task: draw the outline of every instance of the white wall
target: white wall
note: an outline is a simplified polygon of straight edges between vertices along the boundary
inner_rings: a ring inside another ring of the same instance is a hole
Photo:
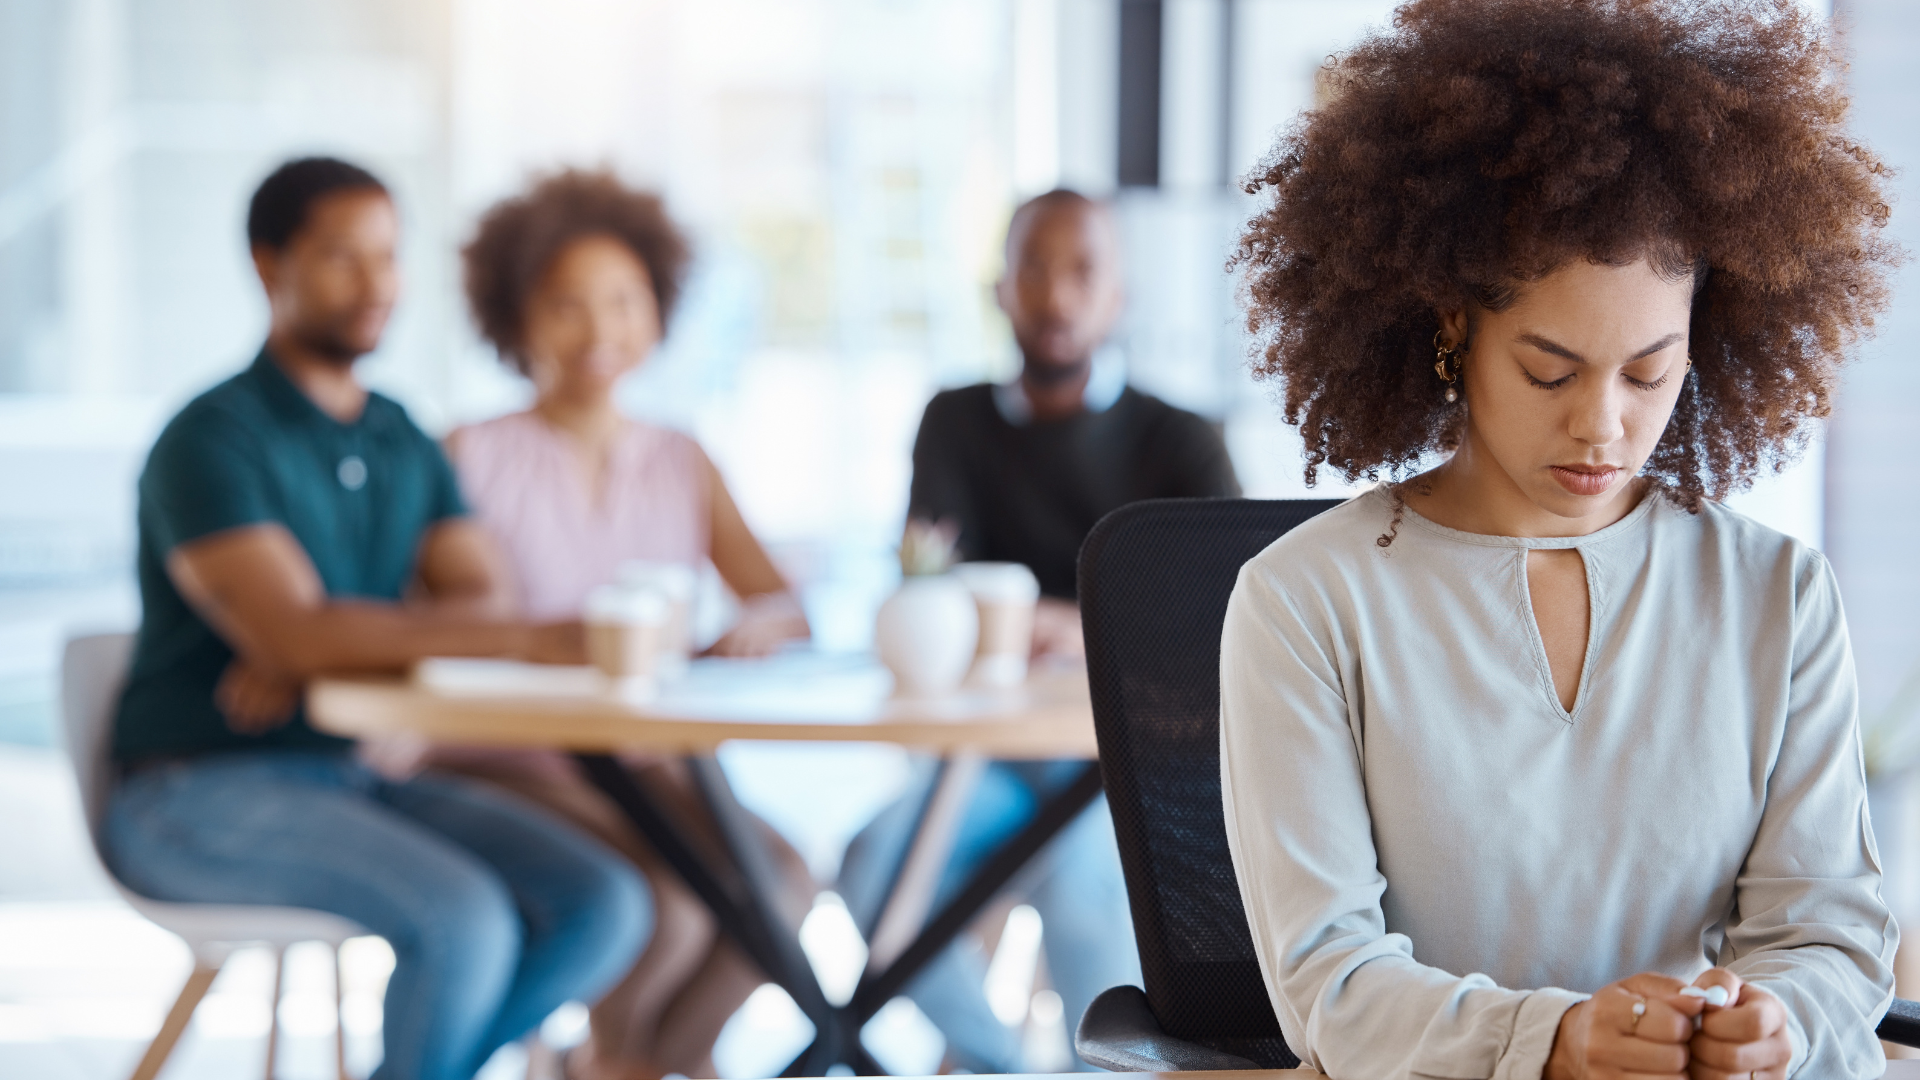
[[[516,406],[527,392],[473,337],[459,294],[456,251],[481,209],[535,172],[565,163],[610,164],[635,181],[660,186],[698,239],[701,261],[670,343],[625,394],[631,408],[697,430],[728,469],[754,522],[784,540],[889,534],[904,502],[905,454],[921,400],[937,386],[1006,374],[1014,360],[990,295],[1006,213],[1016,198],[1058,182],[1102,194],[1114,185],[1116,0],[563,0],[532,6],[505,0],[458,0],[442,6],[299,0],[262,9],[236,0],[85,0],[65,5],[23,2],[6,8],[5,127],[0,160],[0,386],[172,405],[242,363],[262,334],[264,315],[239,234],[245,199],[263,172],[289,153],[330,150],[367,161],[395,185],[406,219],[407,297],[367,374],[435,429]],[[1392,11],[1384,0],[1234,0],[1228,176],[1221,175],[1220,31],[1228,0],[1170,0],[1166,9],[1162,189],[1121,195],[1133,304],[1121,337],[1141,385],[1222,420],[1249,494],[1303,495],[1298,440],[1245,370],[1247,345],[1223,264],[1252,204],[1225,182],[1248,171],[1312,97],[1315,70]],[[1819,537],[1820,465],[1766,483],[1738,504],[1810,539]],[[0,520],[33,500],[0,479]],[[1857,440],[1841,439],[1830,468],[1847,468]]]

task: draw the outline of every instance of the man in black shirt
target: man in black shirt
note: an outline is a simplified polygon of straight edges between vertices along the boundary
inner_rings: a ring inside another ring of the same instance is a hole
[[[1238,495],[1239,489],[1222,438],[1208,421],[1125,385],[1119,359],[1102,348],[1123,309],[1123,278],[1116,225],[1110,209],[1072,191],[1056,190],[1023,204],[1011,219],[1006,248],[1007,269],[996,291],[1024,360],[1020,376],[1006,384],[981,384],[939,393],[927,406],[914,447],[909,517],[955,523],[963,559],[1022,562],[1037,575],[1044,599],[1036,616],[1036,652],[1081,652],[1076,594],[1077,551],[1100,517],[1126,503],[1145,498]]]
[[[972,386],[938,394],[927,407],[914,448],[910,516],[957,525],[963,559],[1022,562],[1036,574],[1043,594],[1035,621],[1035,652],[1078,655],[1082,650],[1075,580],[1078,549],[1098,518],[1129,501],[1158,497],[1237,495],[1239,490],[1222,439],[1209,422],[1126,386],[1119,359],[1101,348],[1124,307],[1117,227],[1108,208],[1070,191],[1054,191],[1018,208],[1007,236],[1007,269],[997,290],[1023,358],[1022,374],[1009,384]],[[1072,1033],[1090,999],[1110,986],[1141,981],[1111,821],[1103,801],[1095,803],[1054,840],[1033,873],[1022,876],[1024,899],[1041,914],[1048,973],[1062,1000],[1066,1030]],[[908,986],[907,993],[947,1035],[950,1063],[976,1072],[1015,1073],[1027,1066],[1013,1031],[991,1013],[981,991],[985,962],[977,946],[962,939],[934,961]],[[1040,802],[1071,780],[1083,762],[992,762],[965,811],[939,891],[944,898],[999,846],[1031,820]],[[925,791],[888,809],[851,845],[839,889],[858,919],[871,929],[891,866],[903,855]]]

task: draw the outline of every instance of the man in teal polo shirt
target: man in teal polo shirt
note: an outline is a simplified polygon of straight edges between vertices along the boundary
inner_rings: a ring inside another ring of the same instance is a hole
[[[462,1080],[567,999],[592,999],[630,966],[652,922],[647,887],[624,859],[545,812],[472,783],[429,775],[390,781],[354,760],[349,742],[312,729],[299,703],[303,681],[322,672],[397,670],[426,655],[489,655],[576,662],[582,649],[578,625],[533,626],[510,618],[500,563],[466,513],[446,459],[396,402],[363,389],[353,376],[353,361],[376,346],[398,292],[396,211],[386,189],[366,171],[334,159],[291,161],[261,184],[248,213],[249,243],[272,312],[269,339],[249,368],[192,401],[161,433],[140,479],[138,574],[145,612],[113,739],[127,776],[109,808],[106,835],[114,868],[128,885],[159,900],[286,905],[336,912],[389,939],[397,956],[384,1011],[385,1057],[375,1080]]]

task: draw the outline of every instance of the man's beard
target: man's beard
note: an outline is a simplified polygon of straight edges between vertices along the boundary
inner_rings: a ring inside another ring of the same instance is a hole
[[[371,350],[349,340],[345,334],[330,327],[309,328],[298,335],[299,343],[317,357],[337,366],[348,367]]]
[[[1029,360],[1023,367],[1023,378],[1037,389],[1051,389],[1071,382],[1083,376],[1090,365],[1090,357],[1065,363],[1046,361]]]

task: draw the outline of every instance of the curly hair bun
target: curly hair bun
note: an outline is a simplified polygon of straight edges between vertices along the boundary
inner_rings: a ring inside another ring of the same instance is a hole
[[[538,180],[526,194],[499,202],[483,216],[472,240],[462,249],[467,299],[481,334],[499,350],[501,357],[524,374],[527,366],[520,350],[526,304],[561,251],[572,241],[589,236],[610,236],[627,246],[648,270],[663,329],[668,323],[679,295],[689,256],[688,243],[669,217],[659,196],[626,187],[612,172],[568,169]]]
[[[1294,124],[1246,184],[1268,200],[1243,233],[1237,256],[1258,376],[1282,381],[1285,416],[1305,437],[1308,482],[1326,465],[1352,480],[1403,475],[1426,455],[1455,445],[1459,411],[1446,409],[1431,373],[1438,312],[1505,305],[1520,287],[1577,257],[1618,264],[1645,257],[1673,273],[1697,273],[1691,344],[1695,373],[1645,471],[1687,508],[1724,495],[1791,459],[1805,438],[1806,420],[1827,415],[1838,364],[1887,301],[1886,278],[1900,251],[1881,235],[1889,215],[1883,164],[1847,134],[1839,63],[1819,22],[1789,0],[1416,0],[1399,9],[1393,23],[1328,64],[1328,100]]]

